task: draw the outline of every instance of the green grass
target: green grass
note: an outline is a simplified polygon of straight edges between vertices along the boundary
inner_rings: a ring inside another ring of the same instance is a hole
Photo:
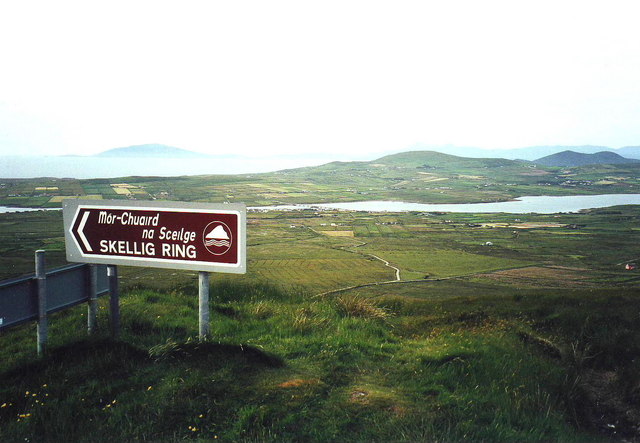
[[[67,441],[219,439],[225,441],[390,441],[478,441],[602,441],[603,437],[578,430],[571,425],[573,405],[566,400],[566,363],[544,353],[535,343],[524,343],[518,331],[552,338],[560,347],[574,338],[567,326],[579,325],[587,313],[610,305],[608,315],[622,306],[640,308],[637,293],[621,295],[612,307],[608,294],[573,293],[561,296],[534,292],[517,299],[503,292],[487,297],[418,298],[425,289],[414,286],[413,297],[378,297],[373,301],[347,302],[333,298],[311,300],[306,294],[267,285],[230,283],[212,288],[212,340],[201,344],[191,338],[197,333],[197,299],[194,285],[166,293],[140,289],[126,294],[122,299],[123,327],[122,342],[111,342],[105,335],[83,340],[84,309],[78,308],[56,315],[51,323],[54,340],[49,355],[40,361],[33,357],[33,326],[20,327],[1,337],[3,351],[15,354],[2,362],[0,401],[0,437],[4,441],[30,440],[43,441]],[[616,330],[596,335],[604,348],[634,327],[629,322],[609,327]],[[583,300],[581,310],[569,310],[576,300]],[[100,310],[100,323],[106,327],[106,310]],[[615,363],[604,359],[593,365],[609,365]]]
[[[364,250],[369,250],[383,256],[393,264],[399,267],[404,271],[401,276],[405,279],[421,278],[426,275],[432,277],[446,277],[484,272],[501,269],[520,267],[531,264],[525,261],[470,253],[460,250],[435,248],[431,246],[423,246],[413,241],[408,240],[404,242],[395,242],[390,245],[382,245],[376,242],[371,242]]]

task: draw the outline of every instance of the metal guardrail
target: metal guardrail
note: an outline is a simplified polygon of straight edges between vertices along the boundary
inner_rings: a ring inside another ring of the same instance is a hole
[[[82,303],[89,302],[90,298],[91,276],[91,267],[95,266],[97,273],[97,295],[103,295],[109,292],[109,281],[107,275],[107,265],[74,264],[46,271],[46,314],[54,313]],[[39,320],[38,301],[38,286],[36,274],[30,275],[0,282],[0,331],[31,321]]]

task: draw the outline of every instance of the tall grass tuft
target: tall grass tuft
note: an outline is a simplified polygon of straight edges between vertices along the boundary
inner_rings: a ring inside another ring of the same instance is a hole
[[[342,315],[350,317],[366,318],[380,320],[387,320],[391,315],[390,311],[384,308],[377,306],[370,298],[366,298],[359,296],[349,296],[343,295],[335,299],[336,307],[337,311]]]

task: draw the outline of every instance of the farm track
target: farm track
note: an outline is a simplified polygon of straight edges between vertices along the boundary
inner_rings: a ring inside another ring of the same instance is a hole
[[[323,297],[362,288],[386,285],[396,285],[420,283],[422,284],[427,283],[432,283],[436,282],[468,278],[490,274],[486,272],[477,272],[473,273],[453,276],[437,278],[402,280],[397,280],[360,284],[328,291],[317,294],[313,297]],[[530,265],[521,267],[500,269],[491,272],[491,273],[509,270],[533,267]]]
[[[390,280],[369,282],[334,289],[316,294],[314,297],[322,297],[346,292],[358,289],[377,286],[399,284],[403,285],[410,284],[419,284],[478,277],[498,276],[505,272],[514,271],[519,272],[518,270],[547,268],[552,269],[556,267],[550,266],[550,267],[539,264],[529,264],[522,266],[509,267],[496,269],[489,271],[483,271],[438,278],[430,278],[406,280],[401,280],[401,269],[393,265],[387,260],[374,254],[358,251],[358,249],[369,243],[353,238],[349,239],[355,243],[345,246],[337,246],[333,248],[354,254],[369,259],[373,259],[381,262],[387,267],[394,271],[394,279]],[[521,284],[530,280],[532,278],[525,278],[518,275],[518,274],[504,276],[513,282],[516,281]],[[590,285],[582,278],[570,279],[569,286],[584,285]],[[323,233],[316,230],[311,227],[306,227],[318,236],[324,235]],[[624,281],[627,283],[640,280],[640,277],[632,277]]]
[[[364,253],[355,251],[348,248],[356,248],[361,247],[366,245],[367,243],[359,240],[353,239],[360,244],[358,244],[351,246],[347,246],[339,247],[338,249],[348,252],[353,253],[360,255],[364,257],[370,257],[382,262],[385,266],[395,271],[395,279],[384,283],[390,283],[402,281],[400,275],[401,270],[397,267],[391,265],[390,262],[380,257],[373,254]],[[316,230],[310,227],[308,227],[311,231],[319,235],[324,235]]]
[[[348,246],[341,246],[338,249],[365,257],[370,257],[382,262],[385,266],[395,271],[395,279],[386,281],[374,282],[355,285],[350,286],[323,292],[315,295],[314,297],[322,297],[346,292],[357,289],[376,286],[399,284],[428,283],[473,277],[479,275],[487,274],[487,272],[480,272],[454,276],[438,278],[402,280],[400,275],[401,271],[398,267],[392,265],[386,260],[373,254],[360,252],[354,249],[367,245],[367,243],[356,239],[352,239],[359,244]],[[497,272],[515,269],[532,267],[528,265],[522,267],[499,269],[491,272]],[[317,235],[323,235],[322,233],[310,227],[306,227]]]
[[[381,258],[375,255],[371,254],[365,254],[378,260],[384,263],[384,265],[390,268],[395,270],[395,278],[396,279],[391,282],[396,281],[396,282],[401,280],[400,275],[400,269],[390,264],[388,261]]]
[[[386,285],[402,284],[421,283],[430,283],[435,282],[455,279],[459,279],[469,277],[476,275],[477,274],[468,274],[470,275],[457,276],[429,279],[407,280],[396,280],[380,282],[375,282],[351,286],[328,291],[321,293],[317,294],[312,297],[322,297],[341,293],[346,292],[353,290],[362,288]]]

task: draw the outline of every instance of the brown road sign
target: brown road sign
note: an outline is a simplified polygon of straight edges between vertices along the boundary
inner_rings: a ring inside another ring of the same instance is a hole
[[[241,273],[246,273],[246,207],[242,204],[215,204],[174,202],[97,200],[66,199],[63,206],[67,260],[73,262],[95,263],[194,270],[199,271]]]

